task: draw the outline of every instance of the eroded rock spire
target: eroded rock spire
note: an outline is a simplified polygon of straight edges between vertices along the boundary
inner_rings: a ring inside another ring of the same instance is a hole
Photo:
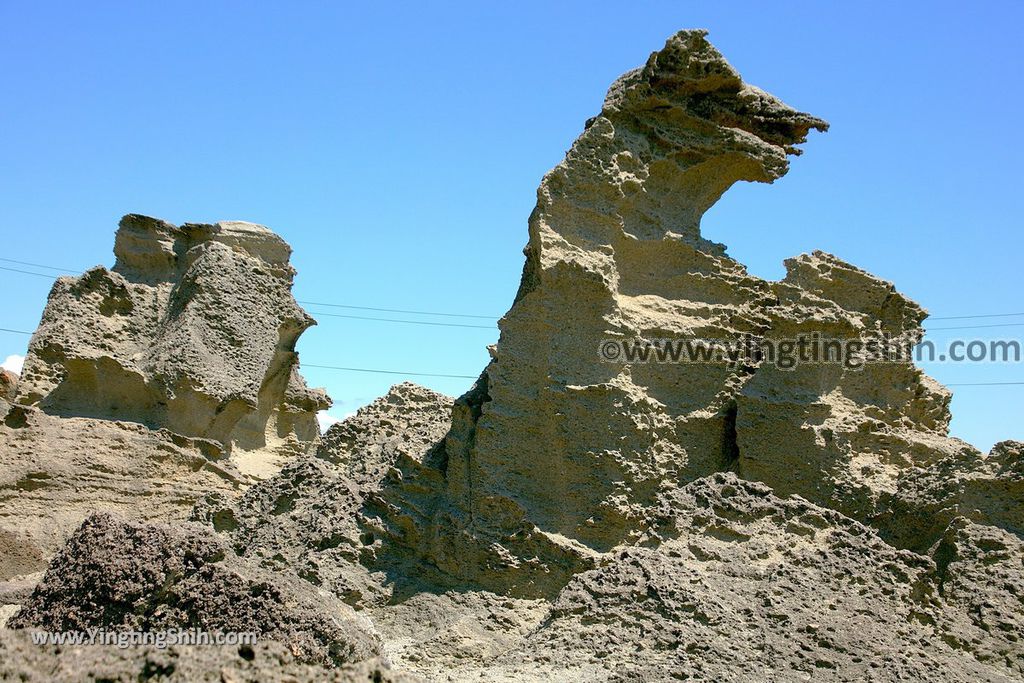
[[[745,338],[788,343],[801,335],[859,341],[884,336],[904,344],[919,341],[925,312],[889,284],[821,251],[788,260],[786,279],[773,283],[753,276],[698,230],[702,214],[737,180],[771,182],[781,177],[811,129],[827,130],[827,124],[744,82],[701,31],[682,31],[642,66],[613,83],[600,114],[591,119],[562,162],[544,177],[530,221],[524,273],[515,303],[500,323],[501,335],[491,362],[472,391],[457,402],[443,460],[444,492],[435,499],[416,498],[415,510],[432,510],[431,529],[418,529],[400,514],[379,526],[444,572],[503,592],[549,595],[611,548],[641,540],[664,493],[721,470],[767,483],[783,494],[795,493],[877,526],[888,539],[901,546],[927,549],[959,508],[953,493],[936,498],[908,481],[926,467],[949,467],[982,457],[967,444],[947,437],[949,393],[907,361],[852,368],[839,364],[810,364],[788,369],[751,359],[741,362],[646,363],[600,357],[602,344],[638,340],[716,340],[727,344]],[[997,506],[976,516],[1014,516]]]

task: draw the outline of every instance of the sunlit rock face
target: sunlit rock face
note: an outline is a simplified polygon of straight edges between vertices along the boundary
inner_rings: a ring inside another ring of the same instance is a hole
[[[774,182],[788,171],[788,160],[812,129],[827,130],[827,124],[746,83],[700,31],[682,31],[639,68],[613,83],[600,113],[589,121],[562,163],[544,176],[530,221],[524,273],[515,303],[500,323],[501,337],[477,386],[457,403],[445,457],[445,503],[436,511],[436,541],[420,549],[437,566],[505,590],[544,594],[561,587],[569,575],[591,565],[596,555],[642,536],[650,508],[662,493],[723,469],[831,507],[874,525],[897,545],[927,549],[953,516],[969,512],[950,495],[912,490],[905,482],[937,464],[983,458],[967,444],[947,437],[949,392],[907,362],[853,366],[813,363],[791,368],[754,360],[737,363],[641,363],[601,357],[606,341],[692,339],[784,341],[803,334],[865,341],[883,337],[908,345],[920,340],[925,311],[886,282],[821,251],[787,260],[787,276],[777,283],[757,278],[699,233],[702,214],[736,181]],[[974,518],[989,519],[989,512],[972,510]]]

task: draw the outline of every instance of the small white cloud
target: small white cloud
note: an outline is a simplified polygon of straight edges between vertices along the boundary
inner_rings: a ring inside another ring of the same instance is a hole
[[[357,412],[349,412],[345,414],[340,418],[329,414],[325,411],[319,411],[317,414],[317,420],[320,426],[321,433],[325,433],[332,426],[355,415]]]
[[[22,370],[25,359],[24,356],[14,354],[7,357],[0,366],[7,371],[20,375]]]
[[[331,426],[341,421],[342,420],[327,413],[327,411],[319,411],[317,414],[317,420],[320,427],[321,433],[325,433]]]

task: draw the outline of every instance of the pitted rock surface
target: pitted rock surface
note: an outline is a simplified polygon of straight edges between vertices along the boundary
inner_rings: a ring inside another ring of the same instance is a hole
[[[168,527],[122,522],[106,514],[88,518],[54,560],[26,604],[7,624],[12,628],[43,628],[58,632],[86,632],[93,627],[111,631],[160,631],[174,629],[195,629],[209,633],[252,633],[284,643],[304,662],[339,665],[366,660],[377,654],[379,645],[369,623],[333,597],[310,590],[308,584],[256,568],[231,553],[217,537],[198,529]]]
[[[700,31],[683,31],[671,38],[646,64],[612,84],[600,114],[590,120],[562,163],[544,177],[530,222],[523,279],[515,303],[500,323],[501,337],[477,387],[458,402],[444,460],[446,505],[439,506],[432,528],[414,535],[426,560],[479,585],[526,596],[552,595],[602,553],[637,540],[659,495],[717,471],[734,471],[744,478],[765,482],[782,494],[797,494],[874,526],[895,545],[925,552],[960,513],[981,521],[1020,520],[1022,502],[1005,495],[994,501],[989,492],[1013,490],[1014,478],[967,444],[948,436],[950,392],[908,362],[858,364],[803,363],[789,369],[763,359],[737,363],[603,362],[598,352],[608,340],[740,340],[746,335],[778,344],[802,335],[867,343],[884,339],[911,344],[921,339],[925,311],[888,283],[822,251],[787,260],[787,276],[777,283],[756,278],[698,231],[701,215],[736,181],[774,182],[788,171],[787,159],[812,129],[827,130],[826,122],[790,107],[745,82]],[[936,480],[937,467],[956,473],[954,486]]]
[[[697,338],[732,342],[745,335],[780,345],[806,334],[861,342],[920,340],[926,312],[890,284],[822,251],[794,257],[778,283],[755,277],[699,232],[701,216],[735,181],[771,182],[782,177],[810,130],[828,126],[746,83],[699,31],[682,31],[613,87],[562,163],[544,177],[530,222],[523,279],[488,366],[470,391],[457,400],[405,383],[335,427],[280,472],[248,488],[231,457],[241,448],[302,420],[281,418],[281,399],[300,416],[323,404],[297,380],[283,381],[291,336],[267,356],[268,329],[247,329],[227,305],[239,272],[252,268],[255,297],[290,282],[287,248],[249,224],[181,227],[129,216],[118,235],[118,266],[57,283],[33,349],[32,376],[17,399],[43,408],[15,406],[6,417],[0,456],[14,464],[0,512],[12,525],[33,509],[67,527],[110,485],[119,509],[141,500],[171,516],[193,501],[192,523],[166,527],[90,518],[33,588],[47,553],[27,549],[1,565],[0,621],[47,628],[257,623],[269,639],[256,652],[131,652],[25,651],[23,633],[0,632],[0,675],[31,680],[42,671],[112,679],[250,680],[259,676],[313,680],[328,674],[384,680],[407,675],[440,681],[1016,681],[1024,677],[1024,445],[1007,441],[985,454],[948,435],[950,392],[908,362],[857,364],[804,362],[789,368],[770,361],[661,363],[601,359],[603,343]],[[129,459],[89,458],[79,446],[68,448],[73,466],[31,466],[32,440],[58,431],[69,445],[83,436],[140,451],[146,479],[174,470],[157,484],[128,476]],[[133,413],[127,422],[52,416],[105,404]],[[180,364],[166,351],[193,334],[212,342]],[[273,310],[286,331],[302,328],[301,316],[281,297]],[[65,316],[82,317],[90,334],[66,339]],[[99,392],[90,377],[133,377]],[[157,341],[142,352],[121,344],[140,337]],[[226,348],[252,332],[260,348]],[[268,356],[274,382],[254,381]],[[137,422],[176,424],[176,430],[153,431]],[[20,538],[7,532],[0,543],[22,550]],[[174,412],[192,401],[194,421]],[[185,401],[148,402],[154,392]],[[46,494],[80,487],[81,497]],[[181,386],[193,363],[197,383]],[[33,540],[49,538],[36,524]]]
[[[315,321],[298,306],[290,292],[295,270],[289,265],[290,247],[264,226],[238,222],[176,226],[154,218],[132,214],[122,218],[115,242],[116,264],[112,270],[97,266],[79,277],[62,277],[54,284],[42,321],[30,343],[18,391],[18,404],[38,406],[49,414],[131,421],[189,436],[221,441],[228,450],[270,450],[292,455],[309,450],[318,433],[316,412],[331,405],[325,393],[307,388],[297,370],[296,340]]]

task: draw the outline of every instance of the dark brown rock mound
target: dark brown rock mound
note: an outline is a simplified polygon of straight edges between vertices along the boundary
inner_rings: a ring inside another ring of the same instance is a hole
[[[368,626],[348,607],[289,577],[275,575],[241,562],[219,539],[195,528],[175,529],[161,526],[125,523],[105,514],[90,517],[54,559],[44,577],[20,612],[9,623],[9,627],[80,632],[99,627],[107,631],[159,631],[175,629],[196,629],[208,632],[258,633],[262,639],[282,641],[305,662],[341,664],[365,660],[377,654],[377,643]]]

